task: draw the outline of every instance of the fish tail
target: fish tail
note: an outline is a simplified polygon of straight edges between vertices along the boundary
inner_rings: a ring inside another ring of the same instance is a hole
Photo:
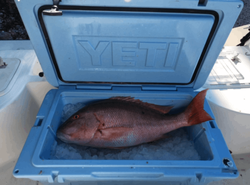
[[[194,98],[186,109],[184,113],[187,120],[187,122],[188,126],[195,125],[206,121],[213,120],[213,118],[203,109],[204,107],[204,102],[206,94],[206,93],[208,89],[207,89],[198,93],[196,97]]]

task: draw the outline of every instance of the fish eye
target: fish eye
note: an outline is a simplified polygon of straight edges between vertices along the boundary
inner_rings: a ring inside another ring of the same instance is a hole
[[[77,119],[81,116],[78,115],[75,115],[74,114],[73,119]]]

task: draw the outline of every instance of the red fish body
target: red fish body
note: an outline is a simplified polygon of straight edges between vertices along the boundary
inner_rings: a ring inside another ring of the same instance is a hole
[[[164,138],[164,134],[182,127],[198,124],[212,119],[207,112],[203,110],[204,101],[207,90],[201,92],[194,98],[185,111],[177,115],[166,115],[171,109],[171,107],[165,107],[142,102],[129,97],[117,97],[98,102],[85,107],[69,118],[57,131],[57,137],[67,143],[73,143],[85,146],[104,148],[120,148],[132,146],[153,141]]]

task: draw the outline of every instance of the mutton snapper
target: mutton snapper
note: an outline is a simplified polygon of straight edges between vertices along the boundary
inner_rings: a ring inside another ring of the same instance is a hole
[[[83,108],[70,117],[57,131],[57,137],[64,142],[87,146],[102,148],[121,148],[133,146],[161,139],[165,137],[164,134],[182,127],[192,126],[212,119],[208,113],[203,109],[204,101],[207,90],[204,90],[197,95],[188,106],[185,111],[176,115],[170,115],[166,114],[171,110],[171,107],[160,106],[143,102],[139,100],[136,100],[130,97],[115,97],[89,105]]]

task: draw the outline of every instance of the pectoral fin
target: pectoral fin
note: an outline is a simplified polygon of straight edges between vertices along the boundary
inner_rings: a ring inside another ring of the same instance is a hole
[[[107,140],[115,140],[120,138],[128,133],[132,132],[133,130],[132,128],[122,127],[115,127],[111,128],[102,129],[97,130],[100,132],[101,136],[102,139]]]

